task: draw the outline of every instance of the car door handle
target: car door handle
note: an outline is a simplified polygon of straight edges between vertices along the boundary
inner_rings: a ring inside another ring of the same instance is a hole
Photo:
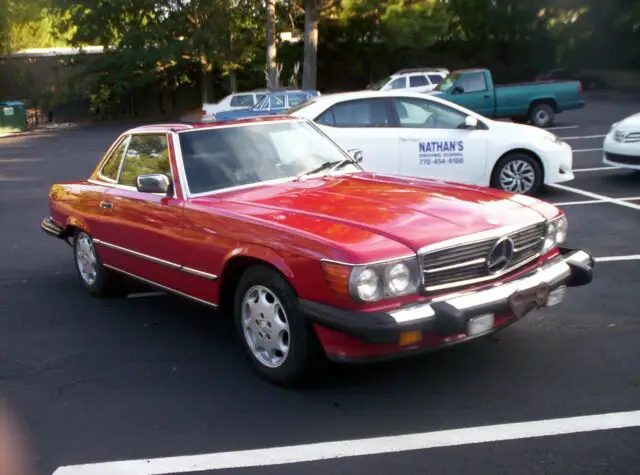
[[[101,201],[99,205],[102,208],[106,209],[110,209],[114,206],[110,203],[105,201]]]
[[[483,96],[485,99],[489,99],[491,97],[489,96],[491,95],[487,94]]]

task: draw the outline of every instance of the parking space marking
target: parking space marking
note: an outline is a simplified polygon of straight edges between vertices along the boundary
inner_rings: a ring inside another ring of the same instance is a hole
[[[602,148],[590,148],[588,149],[575,149],[574,148],[573,153],[581,153],[590,152],[601,151],[604,149]]]
[[[615,256],[599,257],[595,258],[596,262],[616,262],[623,261],[640,260],[640,254],[635,254],[637,255]]]
[[[604,167],[585,168],[581,169],[574,169],[571,171],[576,172],[589,172],[607,170],[621,170],[621,168],[620,167],[606,166]]]
[[[579,136],[564,137],[560,137],[561,139],[566,140],[572,140],[587,139],[591,139],[602,138],[606,137],[606,133],[601,135]]]
[[[572,129],[576,129],[580,127],[577,125],[572,125],[570,126],[564,126],[550,127],[546,129],[549,130],[557,130]]]
[[[572,205],[593,204],[598,204],[609,203],[609,201],[605,200],[593,199],[595,200],[586,200],[566,202],[552,203],[555,206],[568,206]],[[631,201],[640,200],[640,196],[617,198],[616,199],[623,201]]]
[[[640,427],[640,410],[632,411],[513,423],[364,439],[327,442],[293,446],[195,455],[98,463],[59,467],[52,475],[162,475],[180,473],[191,473],[201,471],[279,465],[358,456],[374,455],[473,444],[617,429]]]
[[[621,199],[609,197],[595,193],[559,184],[550,184],[547,186],[589,197],[600,201],[618,205],[630,208],[636,210],[640,210],[640,204],[631,203],[623,201]]]

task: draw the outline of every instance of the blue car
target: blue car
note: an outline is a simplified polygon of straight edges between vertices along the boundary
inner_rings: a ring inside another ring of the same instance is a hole
[[[315,90],[284,90],[282,91],[272,92],[267,95],[252,108],[244,108],[224,111],[212,114],[212,121],[218,121],[235,120],[250,117],[279,114],[313,97],[320,95],[319,91]]]

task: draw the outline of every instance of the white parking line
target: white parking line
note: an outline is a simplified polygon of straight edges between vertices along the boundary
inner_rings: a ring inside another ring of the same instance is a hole
[[[640,427],[640,411],[603,414],[505,424],[448,430],[404,435],[330,442],[242,451],[109,462],[60,467],[52,475],[156,475],[251,467],[269,466],[349,457],[391,453],[492,442],[635,427]]]
[[[589,197],[600,201],[618,205],[630,208],[636,210],[640,210],[640,205],[623,201],[621,199],[613,198],[583,190],[559,184],[550,184],[547,186],[582,195]]]
[[[563,202],[555,203],[551,203],[555,206],[565,206],[576,205],[589,204],[593,204],[610,203],[606,200],[582,200],[580,201]],[[625,201],[633,201],[640,200],[640,196],[633,197],[617,198],[618,200]]]
[[[574,148],[573,153],[579,153],[590,152],[601,151],[604,149],[602,148],[590,148],[588,149],[575,149]]]
[[[577,125],[573,125],[571,126],[564,126],[550,127],[546,129],[549,130],[557,130],[572,129],[576,129],[580,127]]]
[[[588,139],[602,138],[606,137],[606,133],[601,135],[597,135],[581,136],[563,137],[559,137],[563,140],[569,140]]]
[[[620,167],[606,166],[604,167],[585,168],[579,169],[574,169],[571,171],[576,172],[589,172],[607,170],[620,170]]]
[[[614,262],[623,261],[640,260],[640,254],[635,255],[617,256],[612,256],[595,258],[596,262]]]

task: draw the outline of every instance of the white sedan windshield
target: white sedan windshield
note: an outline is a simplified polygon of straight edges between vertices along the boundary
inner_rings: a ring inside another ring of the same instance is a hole
[[[291,177],[319,167],[327,163],[337,163],[344,160],[349,160],[349,156],[313,126],[303,121],[257,123],[207,129],[198,129],[180,133],[180,144],[187,181],[191,193],[203,193],[238,186]],[[348,171],[361,170],[355,164],[349,164],[340,171]]]

